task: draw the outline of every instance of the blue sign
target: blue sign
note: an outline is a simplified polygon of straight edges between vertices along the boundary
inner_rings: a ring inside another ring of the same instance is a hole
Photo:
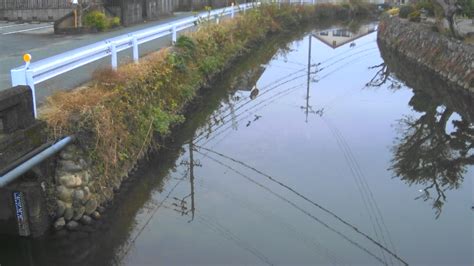
[[[24,196],[23,192],[13,192],[13,197],[15,208],[17,221],[18,225],[19,235],[22,236],[29,236],[30,234],[30,230],[27,217],[27,212],[25,206]]]

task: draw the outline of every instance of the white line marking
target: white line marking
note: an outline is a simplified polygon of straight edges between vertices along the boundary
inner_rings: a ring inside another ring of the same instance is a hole
[[[18,33],[31,31],[40,29],[49,28],[53,27],[53,25],[47,25],[49,26],[44,26],[35,28],[22,30],[10,32],[4,33],[1,34],[3,35],[8,35]]]
[[[2,26],[0,28],[1,29],[12,27],[25,25],[25,23],[20,23],[22,24],[16,24],[12,25]]]

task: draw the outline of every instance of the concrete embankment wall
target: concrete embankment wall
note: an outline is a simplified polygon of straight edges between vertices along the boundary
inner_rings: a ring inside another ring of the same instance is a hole
[[[27,9],[5,10],[0,10],[0,19],[10,21],[54,21],[66,15],[72,11],[72,8],[60,8],[56,9]]]
[[[384,16],[381,20],[379,26],[378,39],[389,47],[397,50],[409,58],[439,74],[443,78],[458,85],[463,88],[474,92],[474,46],[462,42],[458,40],[452,39],[433,31],[429,25],[418,23],[409,22],[396,17],[392,17]]]
[[[54,21],[64,16],[72,11],[73,7],[71,1],[45,0],[0,0],[0,20],[6,20],[43,21]],[[87,4],[90,0],[83,0],[80,2]]]

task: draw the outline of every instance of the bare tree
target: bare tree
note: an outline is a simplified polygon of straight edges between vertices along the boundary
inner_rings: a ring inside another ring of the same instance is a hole
[[[444,15],[447,20],[448,21],[451,33],[456,37],[458,37],[457,31],[455,25],[454,17],[456,14],[460,9],[458,2],[458,0],[434,0],[443,10]]]

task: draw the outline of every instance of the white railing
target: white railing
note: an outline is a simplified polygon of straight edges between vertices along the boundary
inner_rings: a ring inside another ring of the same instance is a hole
[[[177,39],[177,32],[196,26],[199,21],[214,19],[218,22],[221,17],[230,16],[232,19],[236,13],[245,11],[259,5],[259,2],[254,2],[228,7],[207,12],[203,12],[195,16],[182,19],[169,23],[152,27],[123,35],[102,41],[31,63],[27,63],[23,66],[12,69],[11,74],[12,86],[25,85],[29,86],[32,90],[33,102],[33,110],[36,118],[37,115],[35,85],[75,69],[111,55],[111,65],[114,70],[118,65],[117,54],[121,51],[132,48],[133,58],[134,62],[138,62],[140,56],[139,51],[139,45],[162,37],[171,35],[173,44]]]

